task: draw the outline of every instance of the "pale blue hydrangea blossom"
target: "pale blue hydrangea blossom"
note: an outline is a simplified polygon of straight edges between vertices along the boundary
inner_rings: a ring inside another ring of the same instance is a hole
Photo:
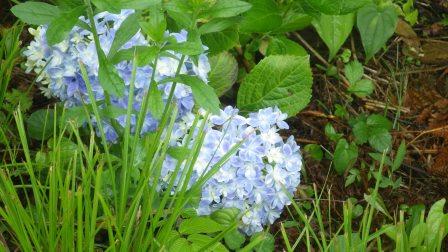
[[[96,101],[104,100],[104,91],[98,80],[98,74],[99,64],[95,44],[91,32],[76,26],[72,29],[68,38],[57,45],[49,46],[46,40],[46,26],[40,26],[36,29],[30,28],[30,32],[35,38],[23,53],[28,58],[25,64],[27,72],[33,71],[37,73],[43,72],[37,80],[42,84],[41,88],[46,95],[56,97],[63,101],[66,107],[80,106],[84,103],[90,103],[87,89],[80,72],[79,62],[83,63],[87,70]],[[133,13],[133,10],[124,10],[117,14],[103,12],[95,15],[95,22],[101,46],[103,50],[107,55],[114,39],[116,32],[126,17]],[[137,67],[134,96],[134,109],[139,110],[143,100],[148,91],[153,70],[151,66]],[[127,108],[129,93],[129,86],[131,79],[132,63],[128,61],[122,61],[116,65],[116,69],[126,85],[124,96],[120,97],[111,97],[111,105],[121,108]],[[206,55],[199,55],[197,66],[191,57],[186,57],[179,73],[199,76],[207,82],[207,74],[210,68]],[[167,57],[160,57],[155,74],[155,80],[159,81],[165,78],[174,76],[178,67],[181,55],[174,52],[169,52],[177,58]],[[194,107],[194,101],[189,86],[178,84],[173,95],[179,105],[179,115],[184,115]],[[120,49],[126,49],[136,46],[149,44],[140,31]],[[148,113],[145,118],[141,133],[152,131],[157,127],[158,122]],[[118,136],[109,121],[103,121],[105,133],[109,141],[115,142]],[[166,33],[166,36],[172,36],[179,42],[184,42],[187,38],[186,30],[179,33]],[[157,85],[159,89],[163,91],[163,100],[167,100],[171,87],[171,83]],[[126,115],[116,118],[121,127],[125,125]],[[130,124],[135,127],[135,117]],[[81,17],[82,21],[89,22],[85,18]]]
[[[189,185],[193,184],[198,178],[206,172],[238,143],[243,140],[243,144],[224,166],[203,187],[201,200],[198,209],[198,214],[205,215],[224,207],[235,207],[241,210],[243,214],[241,229],[248,234],[261,231],[263,225],[272,224],[279,216],[285,205],[291,204],[287,193],[293,193],[300,182],[301,157],[299,148],[292,137],[284,141],[277,131],[289,128],[284,121],[288,117],[276,108],[263,109],[246,117],[238,115],[238,110],[227,106],[219,115],[211,116],[206,123],[206,136],[193,172]],[[42,72],[38,80],[42,84],[41,88],[46,95],[59,98],[68,108],[90,102],[85,84],[80,73],[79,62],[83,63],[87,70],[96,101],[104,100],[104,91],[98,81],[98,61],[96,49],[91,33],[78,27],[74,28],[67,39],[57,45],[49,46],[45,39],[46,26],[41,26],[36,29],[30,29],[30,33],[36,37],[23,53],[27,58],[25,65],[28,71]],[[122,109],[127,107],[129,95],[134,97],[134,109],[140,110],[142,102],[147,93],[151,76],[154,70],[151,66],[137,67],[134,94],[129,94],[129,85],[131,78],[132,62],[124,61],[116,64],[116,69],[126,85],[123,97],[111,97],[111,104]],[[179,109],[179,119],[174,126],[171,145],[181,146],[190,128],[195,118],[191,111],[194,105],[191,89],[187,85],[178,84],[174,93]],[[124,10],[117,14],[103,12],[95,15],[95,23],[98,31],[102,49],[108,53],[117,30],[125,18],[134,11]],[[181,73],[198,76],[206,82],[210,66],[206,55],[199,55],[196,65],[192,58],[187,57],[181,68]],[[175,76],[181,55],[171,52],[178,58],[160,57],[155,72],[155,80],[160,81],[165,78]],[[160,189],[168,181],[177,164],[177,160],[168,155],[163,165]],[[139,32],[121,48],[130,48],[137,45],[149,45],[143,35]],[[119,138],[109,121],[105,120],[101,122],[105,130],[106,137],[110,142],[114,142]],[[142,133],[155,130],[159,122],[148,113],[145,118]],[[173,36],[179,43],[187,40],[187,33],[182,31],[178,33],[166,33],[166,36]],[[167,83],[158,85],[166,102],[172,83]],[[126,122],[126,115],[115,118],[122,127]],[[136,119],[134,115],[131,119],[131,127],[135,127]],[[87,22],[82,16],[80,19]]]
[[[299,184],[302,161],[299,147],[291,136],[285,142],[277,131],[288,128],[287,124],[283,121],[287,116],[276,108],[265,108],[256,113],[251,113],[248,118],[238,115],[238,110],[229,106],[222,110],[220,115],[211,116],[207,123],[205,130],[205,139],[193,171],[191,184],[204,174],[239,142],[243,141],[242,145],[224,166],[204,185],[198,211],[199,215],[207,215],[221,208],[232,207],[240,209],[243,214],[241,229],[247,234],[251,234],[261,231],[264,225],[273,223],[280,215],[285,205],[290,205],[290,197],[294,192]],[[175,134],[176,145],[180,146],[184,145],[184,138],[192,124],[194,116],[188,114],[178,123],[184,131],[180,134]],[[165,162],[163,168],[163,182],[168,183],[170,173],[174,171],[177,163],[174,159],[168,158]]]

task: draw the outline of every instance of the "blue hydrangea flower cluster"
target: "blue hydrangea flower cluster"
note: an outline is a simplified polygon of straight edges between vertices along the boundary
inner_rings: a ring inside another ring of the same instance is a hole
[[[56,97],[63,101],[66,107],[80,106],[84,103],[90,103],[86,86],[81,75],[79,64],[81,62],[85,65],[96,101],[104,100],[104,91],[98,80],[98,74],[99,64],[95,44],[91,32],[75,26],[70,33],[67,39],[56,45],[49,46],[45,37],[47,26],[41,26],[36,29],[29,28],[30,32],[35,38],[23,53],[27,58],[25,65],[28,72],[33,71],[40,74],[37,81],[43,84],[41,88],[45,95]],[[139,110],[143,100],[149,89],[151,76],[154,70],[151,66],[138,67],[136,72],[135,89],[134,94],[129,94],[129,88],[132,70],[132,63],[128,61],[123,61],[116,65],[116,69],[126,85],[123,97],[111,97],[111,105],[120,108],[127,108],[129,95],[134,95],[134,109]],[[115,35],[121,24],[134,10],[123,10],[119,15],[106,12],[99,13],[94,17],[102,49],[107,55],[114,39]],[[175,57],[159,57],[155,77],[156,82],[168,77],[174,77],[179,64],[181,55],[174,52],[169,52]],[[199,76],[206,82],[210,66],[206,55],[200,55],[196,65],[191,57],[187,57],[181,67],[180,73]],[[191,90],[188,86],[179,83],[175,90],[174,95],[178,105],[180,115],[184,115],[193,108],[194,102]],[[126,49],[136,46],[149,44],[140,31],[120,49]],[[155,130],[158,123],[149,112],[145,118],[141,134]],[[103,124],[108,141],[116,142],[118,135],[106,119]],[[166,36],[172,36],[179,42],[184,42],[187,38],[186,30],[179,33],[166,33]],[[172,83],[158,85],[159,90],[163,91],[163,100],[167,100]],[[122,115],[116,118],[121,127],[125,125],[126,116]],[[135,118],[131,118],[131,127],[135,126]],[[81,17],[80,19],[87,23],[87,19]]]
[[[284,121],[288,117],[277,108],[267,108],[251,114],[247,117],[239,116],[237,108],[227,107],[219,114],[204,118],[205,111],[200,110],[202,121],[206,120],[205,139],[188,185],[193,184],[238,143],[243,143],[224,166],[204,185],[200,202],[197,210],[199,215],[207,215],[221,208],[234,207],[240,209],[243,215],[241,229],[249,235],[262,230],[264,224],[272,224],[280,215],[285,205],[290,205],[289,195],[294,192],[300,181],[300,172],[302,161],[299,147],[291,136],[286,141],[278,134],[279,130],[289,128]],[[41,84],[42,91],[49,97],[56,97],[63,101],[66,107],[72,107],[91,102],[88,95],[86,86],[81,76],[79,62],[83,63],[87,70],[96,101],[105,100],[104,91],[98,80],[98,70],[99,66],[96,49],[91,32],[75,26],[67,39],[54,46],[48,45],[45,36],[47,26],[41,26],[36,29],[29,29],[35,38],[24,53],[27,59],[25,64],[28,72],[33,71],[40,74],[38,80]],[[181,55],[171,52],[177,58],[165,57],[159,58],[156,70],[147,65],[137,68],[134,94],[130,93],[132,62],[122,61],[115,66],[126,85],[124,97],[111,97],[112,106],[126,109],[130,95],[134,97],[134,109],[138,111],[149,89],[151,76],[154,72],[156,82],[175,75]],[[187,85],[178,84],[174,93],[180,116],[174,126],[171,144],[175,146],[181,146],[185,143],[186,135],[190,132],[195,116],[192,112],[194,102],[191,90]],[[131,14],[133,10],[124,10],[117,14],[103,12],[95,15],[95,22],[102,48],[107,55],[116,32],[125,18]],[[187,56],[180,73],[198,76],[206,82],[210,66],[206,55],[200,55],[197,62]],[[179,161],[170,156],[164,160],[159,188],[163,189],[168,182]],[[145,118],[141,134],[155,130],[159,122],[148,112]],[[133,46],[150,44],[139,31],[122,49],[127,49]],[[119,137],[108,120],[102,122],[107,139],[114,143]],[[187,40],[187,34],[184,30],[179,33],[166,33],[166,36],[173,36],[179,43]],[[163,91],[163,100],[167,100],[172,83],[158,84],[158,89]],[[123,127],[126,122],[126,115],[115,118]],[[131,118],[131,126],[135,126],[136,118]],[[89,22],[85,18],[81,17],[82,21]],[[181,168],[186,164],[182,163]]]
[[[204,174],[238,143],[243,142],[236,152],[203,187],[198,213],[202,215],[207,215],[219,209],[233,207],[240,209],[243,214],[241,229],[247,234],[251,234],[261,231],[264,225],[273,223],[280,215],[285,205],[290,205],[290,199],[300,182],[300,171],[302,163],[299,147],[291,136],[285,142],[277,131],[288,128],[288,125],[283,121],[288,117],[277,108],[268,108],[249,114],[248,118],[238,115],[238,110],[229,106],[222,110],[220,115],[214,115],[209,118],[205,131],[205,139],[192,174],[191,184]],[[184,137],[192,126],[194,118],[193,114],[186,114],[179,123],[177,129],[181,132],[173,135],[177,145],[181,147],[184,143]],[[178,162],[169,156],[165,161],[162,177],[166,184],[177,163]]]

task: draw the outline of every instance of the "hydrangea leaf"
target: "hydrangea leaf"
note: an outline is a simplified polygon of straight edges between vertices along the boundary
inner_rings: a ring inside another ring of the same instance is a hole
[[[260,252],[269,252],[274,251],[275,245],[275,239],[272,234],[271,234],[267,232],[261,232],[256,234],[251,237],[251,242],[259,241],[255,247],[255,251]]]
[[[222,225],[227,226],[234,224],[237,220],[240,213],[240,210],[236,208],[224,208],[226,209],[221,209],[214,212],[209,216],[215,221]]]
[[[16,5],[11,8],[11,12],[17,17],[27,24],[36,25],[41,25],[50,24],[53,20],[59,16],[60,12],[59,8],[53,5],[41,2],[33,2],[30,1]]]
[[[148,105],[149,106],[149,110],[153,116],[157,119],[161,119],[165,105],[163,101],[162,92],[158,89],[157,85],[158,84],[154,82],[150,84],[149,97],[149,101],[150,101]]]
[[[54,127],[54,111],[51,109],[43,109],[33,112],[27,120],[27,130],[30,137],[37,140],[43,140],[48,139],[52,135]]]
[[[219,107],[220,103],[219,99],[215,93],[214,89],[199,78],[195,76],[185,75],[180,75],[174,78],[168,78],[164,79],[164,82],[172,81],[181,83],[189,86],[192,90],[193,96],[198,106],[214,114],[219,114],[220,110]]]
[[[218,54],[210,57],[209,59],[211,70],[208,75],[209,79],[209,85],[214,88],[217,95],[220,96],[227,92],[237,80],[238,70],[238,64],[234,57],[230,53],[226,52],[222,52]]]
[[[312,23],[319,35],[322,39],[329,49],[329,58],[330,60],[334,58],[341,47],[347,39],[351,32],[353,28],[355,19],[355,15],[352,13],[345,15],[327,15],[323,14],[318,17],[314,19]]]
[[[234,17],[232,18],[222,18],[212,19],[211,21],[204,24],[199,28],[199,32],[200,34],[204,34],[218,32],[222,31],[234,25],[235,25],[241,20],[240,17]]]
[[[68,35],[79,19],[78,19],[83,13],[85,8],[84,6],[80,6],[67,12],[61,13],[57,18],[53,19],[48,28],[46,35],[48,43],[52,45],[56,44],[64,40]]]
[[[309,103],[311,96],[312,75],[309,63],[309,57],[305,57],[286,55],[271,55],[259,62],[245,78],[240,88],[237,99],[238,107],[243,111],[249,112],[268,107],[277,106],[283,112],[291,116],[295,115]]]
[[[301,46],[297,43],[283,36],[278,36],[280,37],[272,37],[269,43],[266,53],[267,56],[272,55],[289,55],[306,56],[308,55],[307,51]]]
[[[146,20],[142,21],[139,23],[141,28],[143,32],[149,35],[153,40],[158,42],[163,40],[165,31],[167,26],[167,24],[165,16],[162,8],[161,5],[155,5],[151,10],[151,14]]]
[[[342,15],[354,12],[355,11],[370,2],[372,0],[336,0],[338,1],[332,0],[303,0],[301,2],[304,9],[310,12],[315,13],[323,13],[329,15]]]
[[[110,58],[127,42],[139,31],[138,15],[135,13],[130,15],[124,20],[115,34],[114,39],[110,48],[108,56]]]
[[[374,4],[369,4],[371,5],[367,5],[358,11],[357,18],[357,25],[360,32],[362,42],[366,55],[366,61],[370,60],[385,44],[388,40],[394,33],[398,22],[398,16],[393,6],[389,6],[382,8],[382,9]]]
[[[194,218],[184,220],[180,225],[179,228],[179,232],[182,234],[192,234],[205,233],[205,234],[218,232],[224,230],[225,226],[222,225],[208,217],[192,217]]]
[[[305,12],[301,6],[297,1],[291,2],[292,6],[288,5],[282,5],[283,8],[281,9],[282,13],[282,25],[275,30],[276,33],[292,32],[303,29],[311,25],[312,17],[305,13]]]
[[[229,232],[224,236],[225,245],[226,244],[229,249],[234,250],[238,250],[244,244],[245,240],[246,240],[244,235],[239,231],[238,230],[234,230]]]
[[[114,65],[110,63],[102,51],[100,51],[98,56],[99,58],[99,67],[98,78],[100,83],[104,90],[106,90],[113,95],[118,97],[122,97],[124,93],[125,85],[124,81],[119,75]]]
[[[238,32],[234,29],[229,29],[231,30],[225,30],[225,31],[206,34],[202,35],[203,43],[209,48],[209,52],[212,54],[217,53],[228,50],[232,48],[237,44],[239,43],[239,36]]]
[[[267,32],[272,31],[279,27],[282,23],[282,17],[279,9],[275,1],[271,0],[253,0],[249,2],[252,4],[252,8],[244,14],[244,18],[240,25],[240,31],[245,32]]]
[[[203,248],[207,246],[211,243],[214,243],[205,251],[224,252],[228,252],[224,245],[223,245],[219,242],[214,242],[214,238],[207,235],[197,234],[193,234],[188,236],[187,240],[192,243],[191,244],[192,250],[190,251],[199,251],[203,250]]]
[[[207,15],[211,18],[224,18],[233,17],[245,12],[251,9],[252,5],[244,1],[236,0],[219,0],[208,10],[207,11]]]

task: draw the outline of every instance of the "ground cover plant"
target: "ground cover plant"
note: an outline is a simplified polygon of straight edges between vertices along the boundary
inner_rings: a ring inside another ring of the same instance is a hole
[[[376,251],[444,251],[448,231],[448,214],[444,212],[448,163],[446,147],[447,126],[446,41],[446,1],[340,0],[336,1],[316,0],[56,0],[52,1],[8,1],[2,11],[0,50],[0,250],[5,251]]]

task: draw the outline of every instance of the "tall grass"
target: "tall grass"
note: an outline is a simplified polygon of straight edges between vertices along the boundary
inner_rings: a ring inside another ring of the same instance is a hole
[[[16,64],[19,57],[20,46],[21,44],[20,39],[20,35],[23,29],[23,25],[17,25],[17,24],[9,28],[0,28],[0,110],[3,104],[8,85],[11,79],[13,69]]]

